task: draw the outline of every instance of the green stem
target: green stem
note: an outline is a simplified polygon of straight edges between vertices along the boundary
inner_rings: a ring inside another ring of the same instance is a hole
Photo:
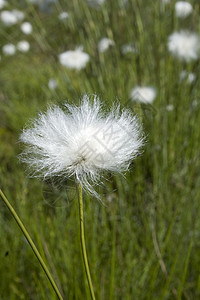
[[[82,191],[82,187],[80,183],[79,184],[79,209],[80,227],[80,232],[81,246],[83,257],[86,273],[88,282],[91,295],[92,300],[94,300],[96,299],[95,296],[92,283],[89,266],[87,256],[85,241],[84,227],[83,214],[83,202]]]
[[[2,198],[7,207],[10,211],[15,220],[23,233],[28,242],[32,249],[39,262],[42,267],[52,286],[59,300],[63,300],[63,299],[52,277],[45,263],[37,249],[34,243],[28,233],[26,229],[20,219],[12,206],[0,188],[0,195]]]

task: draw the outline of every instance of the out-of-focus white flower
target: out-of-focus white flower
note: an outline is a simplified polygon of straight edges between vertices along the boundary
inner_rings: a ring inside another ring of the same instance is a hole
[[[176,57],[187,62],[198,59],[199,53],[199,39],[198,35],[192,32],[185,31],[181,31],[179,32],[175,32],[169,36],[168,41],[168,48],[171,53]]]
[[[30,45],[28,41],[21,41],[17,44],[17,48],[19,51],[25,53],[23,52],[28,52],[30,48]]]
[[[13,10],[11,11],[5,10],[0,13],[0,18],[4,25],[9,26],[13,25],[17,23],[23,19],[24,17],[24,13],[18,10]]]
[[[133,43],[129,43],[131,44],[124,44],[122,47],[122,52],[124,55],[130,53],[135,53],[136,51],[136,50]]]
[[[29,35],[30,34],[31,34],[33,29],[31,23],[27,22],[23,22],[25,23],[22,23],[20,27],[22,32],[25,34]]]
[[[71,69],[75,69],[80,70],[86,67],[86,65],[89,61],[90,60],[90,56],[86,53],[82,51],[82,47],[80,47],[75,50],[69,50],[59,55],[59,60],[62,65],[66,67]]]
[[[143,87],[137,86],[131,90],[131,92],[130,96],[133,101],[139,102],[147,104],[152,104],[156,97],[156,91],[154,87],[144,86]]]
[[[166,106],[166,110],[169,112],[173,111],[174,109],[174,105],[170,104]]]
[[[192,6],[189,2],[183,1],[179,1],[175,3],[175,8],[176,16],[179,18],[185,18],[189,16],[193,11],[193,7]]]
[[[5,55],[10,56],[15,54],[16,50],[16,49],[15,45],[14,45],[10,43],[11,44],[7,44],[2,47],[2,51]]]
[[[4,0],[0,0],[0,9],[2,9],[7,3],[8,2]]]
[[[180,79],[183,80],[187,80],[187,81],[189,84],[194,82],[196,78],[196,75],[194,73],[190,72],[189,73],[185,70],[183,70],[180,75]]]
[[[161,0],[161,4],[165,4],[163,5],[168,4],[172,1],[170,0]]]
[[[138,120],[129,110],[123,109],[121,113],[119,107],[113,109],[109,114],[105,114],[97,96],[95,96],[92,105],[89,98],[86,94],[83,98],[79,107],[66,104],[67,112],[56,106],[48,109],[47,113],[40,113],[38,118],[33,121],[32,128],[24,130],[19,139],[28,146],[25,151],[21,156],[21,160],[29,164],[35,171],[33,176],[41,176],[45,178],[53,176],[75,176],[76,180],[92,193],[97,195],[90,183],[97,183],[100,178],[102,171],[121,172],[127,170],[133,158],[137,156],[144,141]]]
[[[91,6],[96,7],[100,6],[106,1],[104,0],[88,0],[88,4]]]
[[[69,14],[65,11],[64,11],[60,13],[58,17],[60,20],[65,20],[69,18]]]
[[[98,49],[100,53],[102,53],[106,51],[110,46],[114,46],[115,44],[116,43],[112,40],[108,38],[103,38],[99,41],[98,45]]]
[[[6,11],[2,11],[0,14],[0,18],[3,24],[7,26],[13,25],[17,23],[18,22],[17,18],[15,14],[13,14],[13,12],[5,10]]]
[[[58,85],[57,81],[53,78],[51,78],[48,83],[48,86],[50,90],[55,90],[56,89]]]
[[[15,9],[11,12],[16,16],[17,20],[18,21],[22,21],[24,18],[24,13],[23,12],[16,9]]]

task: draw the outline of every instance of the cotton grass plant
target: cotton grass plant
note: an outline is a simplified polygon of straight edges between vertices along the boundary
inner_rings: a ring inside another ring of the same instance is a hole
[[[35,178],[29,180],[17,158],[21,146],[17,141],[24,125],[40,111],[45,112],[47,105],[53,108],[53,103],[60,107],[65,99],[79,107],[78,98],[87,92],[100,94],[105,101],[105,107],[112,107],[112,99],[117,97],[122,105],[137,113],[139,109],[145,131],[148,135],[148,145],[143,156],[134,162],[135,168],[124,176],[102,173],[100,180],[100,188],[95,184],[94,189],[106,206],[101,205],[90,193],[84,192],[84,212],[87,249],[96,298],[113,300],[130,299],[200,299],[199,280],[199,240],[200,217],[199,192],[200,175],[199,144],[200,137],[199,124],[200,120],[199,99],[199,59],[189,60],[181,59],[169,51],[167,47],[169,34],[182,31],[199,34],[200,22],[199,16],[200,4],[199,0],[189,1],[193,7],[193,13],[184,19],[176,16],[175,5],[176,1],[146,1],[128,0],[125,7],[123,0],[107,0],[101,5],[88,5],[89,1],[69,1],[66,8],[66,1],[62,0],[48,6],[52,10],[47,13],[37,3],[42,1],[7,1],[7,3],[1,11],[18,9],[24,12],[25,19],[7,27],[1,20],[1,46],[11,43],[16,46],[19,41],[26,40],[30,43],[30,50],[26,53],[20,53],[17,49],[14,56],[6,56],[1,50],[0,95],[0,175],[1,187],[28,229],[31,236],[55,280],[60,292],[68,299],[90,299],[90,294],[80,259],[81,253],[79,234],[78,203],[74,181],[64,178],[57,189],[50,178],[42,183]],[[0,202],[0,276],[0,299],[31,299],[38,300],[55,299],[54,291],[18,229],[4,204]],[[65,67],[59,62],[59,54],[73,49],[82,44],[84,51],[91,58],[84,68],[78,70]],[[151,105],[137,103],[129,98],[131,89],[146,86],[154,87],[158,93]],[[103,36],[115,41],[115,45],[103,54],[99,54],[98,43]],[[34,30],[28,36],[20,30],[22,22],[30,22]],[[48,83],[50,78],[54,78],[59,84],[55,90],[49,90]],[[63,22],[57,16],[64,11],[69,12],[69,18]],[[197,76],[194,82],[188,83],[190,72]],[[135,45],[123,53],[122,45]],[[185,79],[181,79],[181,73],[184,69],[187,73]]]
[[[49,107],[46,113],[40,113],[38,117],[32,123],[30,128],[24,129],[20,137],[20,141],[26,144],[26,148],[19,158],[23,162],[27,163],[32,171],[32,177],[41,177],[45,179],[57,176],[66,177],[74,177],[78,185],[79,203],[80,234],[81,246],[86,273],[92,299],[95,299],[86,250],[84,229],[83,202],[82,188],[100,200],[100,197],[93,187],[101,182],[102,171],[119,173],[127,171],[132,160],[138,156],[144,143],[144,139],[141,127],[136,116],[134,116],[129,110],[123,109],[120,113],[120,106],[114,107],[107,115],[103,110],[101,103],[97,95],[93,96],[92,103],[89,96],[85,95],[82,99],[79,107],[65,103],[65,111],[57,106]],[[40,256],[36,249],[35,253],[49,279],[59,298],[61,297],[57,288]],[[19,221],[18,223],[24,234],[23,226]],[[7,205],[9,201],[4,201]],[[30,238],[28,237],[31,246]]]

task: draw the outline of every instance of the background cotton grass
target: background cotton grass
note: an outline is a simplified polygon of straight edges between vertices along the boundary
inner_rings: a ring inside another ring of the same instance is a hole
[[[189,16],[193,11],[193,7],[192,6],[189,2],[183,1],[179,1],[175,3],[175,8],[176,16],[179,18],[185,18]]]
[[[54,90],[58,87],[58,83],[56,79],[52,78],[50,78],[48,82],[48,87],[50,90]]]
[[[70,69],[75,69],[80,70],[86,67],[86,66],[90,59],[90,57],[87,53],[83,52],[83,51],[82,47],[80,47],[75,50],[69,50],[60,54],[59,55],[59,60],[62,65]]]
[[[199,42],[199,38],[197,34],[192,32],[186,31],[182,31],[178,32],[175,32],[169,36],[168,41],[168,48],[172,55],[183,61],[189,62],[193,60],[197,60],[199,56],[199,46],[200,46]]]
[[[16,24],[18,21],[18,19],[16,15],[11,11],[4,10],[6,11],[2,11],[0,14],[0,17],[1,21],[4,25],[9,26]]]
[[[2,47],[2,51],[4,55],[9,56],[11,56],[15,54],[16,50],[16,49],[15,45],[14,45],[10,43],[11,44],[7,44]]]
[[[15,24],[23,20],[24,18],[24,13],[22,11],[15,9],[11,11],[5,10],[0,13],[0,18],[2,22],[5,26],[10,26]]]
[[[146,104],[152,104],[156,97],[156,89],[154,87],[148,86],[137,86],[133,88],[130,93],[131,100],[138,102],[140,102]]]
[[[32,33],[33,28],[31,23],[29,22],[25,22],[23,23],[22,23],[20,27],[22,32],[23,32],[23,33],[28,35]]]
[[[49,108],[45,114],[40,113],[38,119],[35,119],[30,129],[25,129],[21,135],[20,140],[28,146],[25,151],[21,156],[21,160],[29,164],[35,171],[34,175],[37,176],[49,177],[57,175],[61,176],[74,176],[86,189],[95,194],[90,181],[94,184],[98,181],[103,170],[114,172],[121,172],[127,170],[132,159],[137,156],[143,144],[143,138],[140,126],[136,117],[131,114],[128,110],[123,109],[120,114],[119,107],[113,108],[109,114],[105,115],[98,98],[94,96],[92,105],[89,98],[86,94],[81,101],[80,107],[71,106],[66,103],[67,113],[56,106]]]
[[[116,43],[112,40],[108,38],[105,37],[101,39],[98,44],[98,50],[101,54],[102,53],[108,50],[110,46],[114,46],[115,44]]]
[[[1,9],[7,4],[6,0],[0,0],[0,9]]]
[[[29,51],[30,47],[30,45],[28,41],[23,40],[23,41],[18,42],[17,47],[17,48],[19,51],[24,53]]]
[[[59,17],[58,15],[59,20],[64,21],[62,20],[67,20],[69,17],[69,13],[65,11],[62,11],[59,15]]]

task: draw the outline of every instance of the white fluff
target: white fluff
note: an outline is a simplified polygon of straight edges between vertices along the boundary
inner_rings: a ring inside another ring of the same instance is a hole
[[[160,0],[162,5],[166,5],[172,2],[170,1],[172,0]]]
[[[175,32],[169,36],[168,41],[168,48],[171,53],[176,57],[187,62],[189,62],[193,60],[197,60],[199,55],[199,39],[198,35],[192,32],[185,31],[181,31],[179,32]]]
[[[7,3],[5,0],[0,0],[0,9],[2,9]]]
[[[186,82],[190,84],[192,83],[196,80],[196,76],[195,74],[191,72],[186,72],[188,71],[184,70],[180,73],[180,78],[182,81],[184,80],[188,81]]]
[[[17,21],[17,18],[15,14],[13,14],[13,12],[5,10],[6,11],[2,11],[0,14],[0,18],[3,24],[7,26],[13,25],[17,23],[18,19]]]
[[[10,26],[15,24],[22,20],[24,17],[24,13],[16,9],[11,11],[5,10],[0,13],[0,18],[3,24],[7,26]]]
[[[152,104],[156,97],[156,92],[155,88],[146,86],[140,87],[139,85],[131,90],[131,92],[130,96],[133,101],[139,102],[147,104]]]
[[[51,90],[55,90],[58,86],[57,80],[56,80],[53,78],[51,78],[48,83],[48,88]]]
[[[176,16],[179,18],[185,18],[189,16],[193,11],[193,7],[192,6],[189,2],[183,1],[179,1],[175,3],[175,8]]]
[[[115,44],[115,42],[114,41],[110,39],[105,37],[106,38],[103,38],[99,41],[98,46],[98,50],[101,54],[102,53],[108,50],[110,46],[114,46]]]
[[[88,54],[82,51],[82,48],[79,48],[75,50],[74,51],[70,50],[60,54],[59,56],[59,60],[62,65],[68,68],[73,69],[81,70],[81,69],[85,68],[87,63],[89,62],[90,58]]]
[[[88,0],[88,4],[91,6],[97,7],[102,5],[105,1],[106,0]]]
[[[64,11],[60,13],[58,17],[61,21],[65,20],[69,18],[69,16],[68,12]]]
[[[30,47],[30,45],[28,41],[21,41],[17,44],[17,48],[19,51],[24,53],[29,51]]]
[[[94,96],[93,104],[90,104],[89,96],[85,95],[82,99],[80,107],[65,104],[67,111],[63,110],[57,106],[48,109],[47,113],[40,113],[38,118],[33,121],[32,128],[24,130],[19,139],[28,146],[25,151],[21,156],[21,160],[29,164],[35,171],[34,176],[43,176],[44,178],[54,176],[74,176],[84,187],[97,196],[97,195],[90,183],[97,183],[100,178],[101,171],[105,170],[109,171],[120,172],[127,170],[130,164],[131,160],[137,156],[143,143],[143,139],[140,126],[136,117],[129,111],[124,109],[120,114],[119,107],[113,109],[110,113],[105,115],[100,104],[98,97]]]
[[[31,34],[33,29],[31,23],[27,22],[23,22],[25,23],[22,23],[20,29],[21,27],[21,30],[23,33],[28,35]]]
[[[124,55],[130,53],[136,53],[137,52],[135,47],[133,43],[128,43],[130,44],[126,44],[122,45],[122,52]]]
[[[14,55],[16,51],[16,49],[15,45],[11,44],[7,44],[2,47],[2,51],[5,55],[10,56]]]

